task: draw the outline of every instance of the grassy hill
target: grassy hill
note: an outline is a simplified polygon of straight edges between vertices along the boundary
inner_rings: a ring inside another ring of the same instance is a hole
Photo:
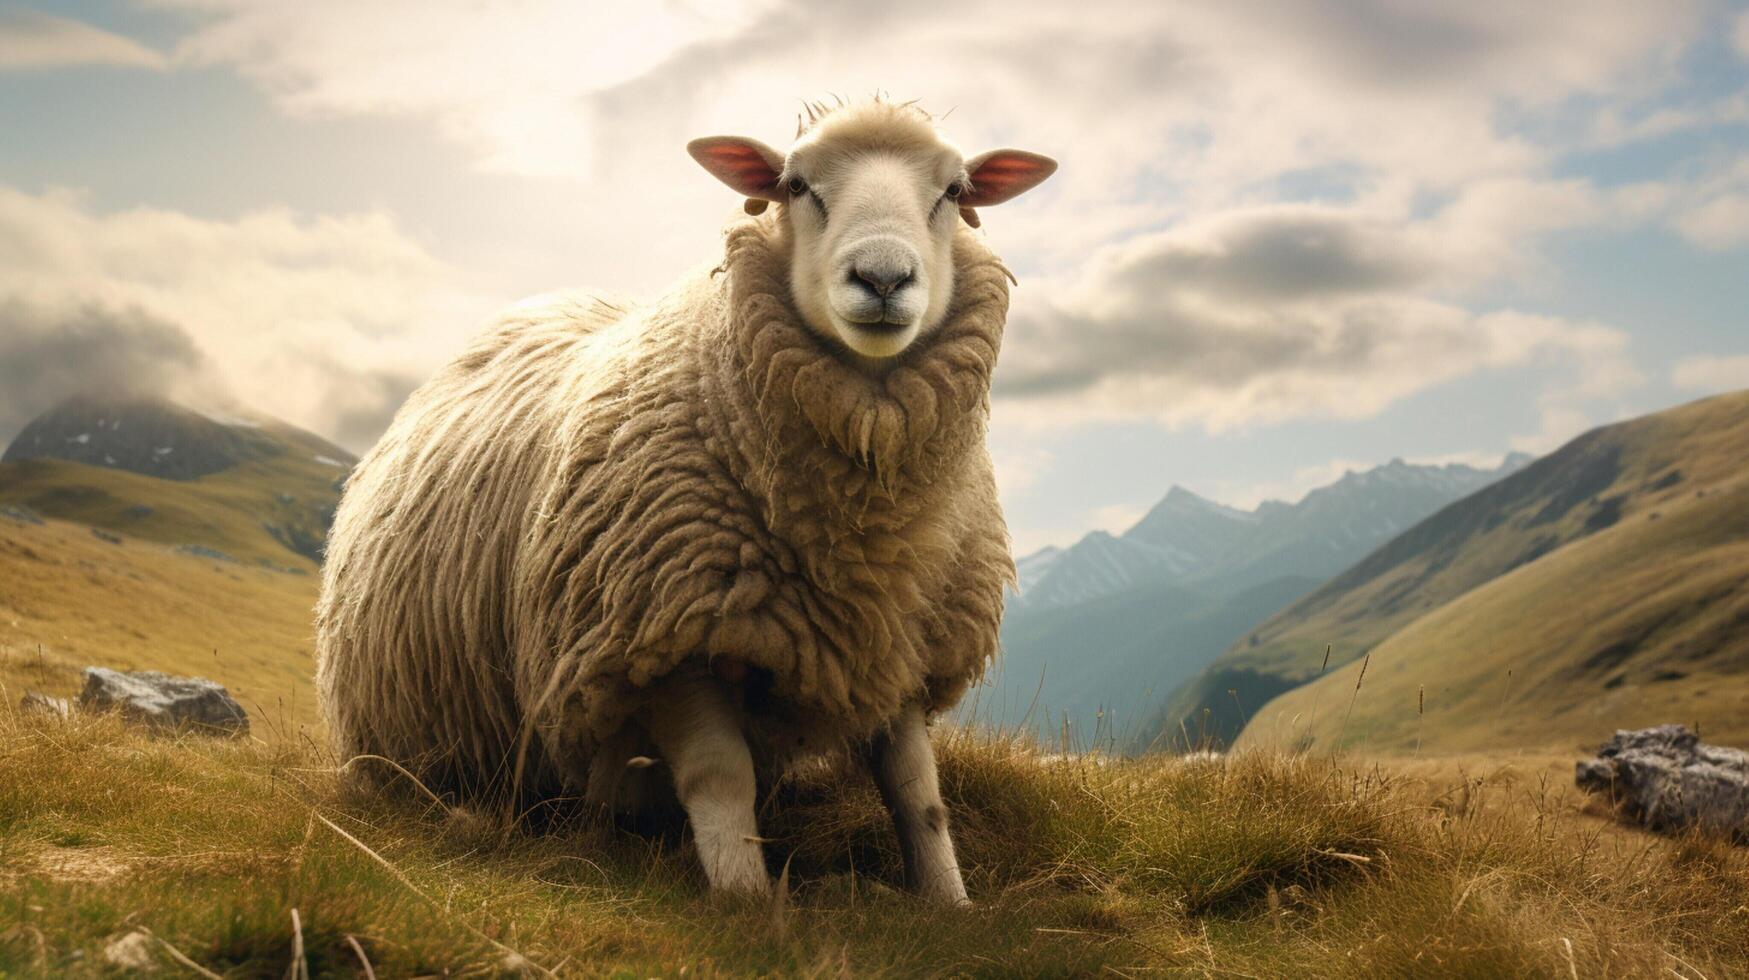
[[[1426,667],[1417,675],[1430,691],[1446,683],[1442,670],[1463,678],[1474,665],[1493,678],[1493,704],[1506,693],[1506,676],[1539,677],[1556,664],[1594,663],[1562,684],[1524,689],[1524,709],[1544,715],[1543,736],[1595,738],[1594,724],[1613,729],[1617,720],[1598,717],[1581,726],[1570,699],[1589,698],[1592,684],[1613,683],[1594,693],[1679,691],[1652,686],[1662,657],[1678,657],[1668,669],[1691,673],[1701,669],[1687,659],[1705,658],[1707,670],[1740,684],[1749,666],[1728,642],[1717,655],[1699,653],[1678,643],[1731,637],[1730,618],[1743,600],[1735,587],[1749,571],[1729,548],[1702,557],[1694,549],[1706,542],[1726,546],[1742,537],[1743,485],[1749,471],[1749,393],[1736,393],[1593,430],[1518,473],[1443,509],[1254,630],[1172,698],[1159,728],[1231,742],[1250,715],[1281,694],[1318,679],[1327,648],[1332,673],[1376,649],[1380,666],[1412,646]],[[1559,568],[1586,569],[1589,579],[1536,568],[1582,543],[1586,550],[1558,561]],[[1498,582],[1489,591],[1437,619],[1419,622],[1476,589]],[[1655,586],[1660,593],[1624,612],[1623,604],[1633,588]],[[1576,628],[1565,633],[1543,629],[1559,611]]]
[[[311,616],[322,544],[353,457],[317,436],[272,420],[215,418],[158,399],[74,399],[37,418],[13,442],[0,465],[0,677],[13,703],[24,688],[65,696],[77,692],[82,667],[94,665],[204,675],[225,684],[251,713],[257,730],[289,733],[315,725]]]
[[[1742,849],[1708,838],[1655,839],[1619,829],[1574,792],[1540,784],[1543,765],[1430,775],[1259,754],[1215,760],[1047,761],[1011,746],[948,733],[939,744],[943,782],[974,907],[942,910],[894,891],[900,861],[891,827],[867,778],[814,769],[777,787],[762,828],[773,873],[787,869],[787,896],[772,902],[709,900],[688,843],[673,827],[651,839],[563,815],[537,834],[409,792],[365,796],[345,790],[330,760],[305,744],[156,739],[127,734],[106,718],[56,724],[0,711],[0,975],[72,977],[116,975],[105,950],[127,936],[160,968],[182,976],[176,957],[218,976],[299,976],[362,976],[367,959],[378,976],[1136,976],[1742,976],[1749,970],[1749,861]]]
[[[318,584],[315,574],[294,574],[176,552],[162,545],[118,535],[100,539],[89,527],[56,520],[35,524],[0,516],[0,681],[10,705],[28,688],[62,696],[77,694],[82,667],[96,665],[204,676],[225,684],[249,712],[257,732],[267,737],[314,726],[312,609]]]
[[[1725,744],[1749,744],[1749,525],[1749,480],[1697,496],[1668,498],[1628,513],[1617,524],[1485,584],[1410,623],[1372,650],[1363,680],[1354,665],[1282,695],[1263,708],[1241,734],[1239,744],[1345,745],[1375,750],[1467,751],[1564,742],[1593,743],[1610,731],[1680,720]]]
[[[5,462],[0,462],[0,504],[23,506],[40,515],[76,522],[164,545],[209,549],[246,563],[315,572],[342,481],[356,460],[349,454],[311,433],[271,420],[221,422],[163,401],[131,399],[103,403],[80,398],[56,408],[27,427],[7,450]],[[156,473],[150,460],[165,447],[175,450],[161,458],[201,462],[172,476]]]

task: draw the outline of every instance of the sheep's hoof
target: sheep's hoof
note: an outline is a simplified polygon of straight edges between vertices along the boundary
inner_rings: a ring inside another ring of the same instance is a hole
[[[709,887],[708,898],[713,905],[730,909],[736,909],[769,903],[771,896],[771,884],[768,879],[734,884],[714,884]]]
[[[920,896],[932,904],[943,907],[952,908],[968,909],[973,907],[974,903],[964,893],[956,895],[946,893]]]
[[[959,875],[955,873],[951,875],[942,875],[926,884],[910,883],[910,891],[922,899],[938,906],[966,908],[973,904],[969,898]]]

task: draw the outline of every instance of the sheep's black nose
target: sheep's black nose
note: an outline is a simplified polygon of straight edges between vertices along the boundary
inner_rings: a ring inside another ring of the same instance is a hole
[[[897,268],[881,264],[879,265],[859,265],[852,270],[852,280],[873,292],[876,296],[884,298],[909,283],[914,277],[914,270]]]

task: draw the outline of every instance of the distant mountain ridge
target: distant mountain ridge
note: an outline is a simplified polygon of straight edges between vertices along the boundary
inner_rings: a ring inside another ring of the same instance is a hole
[[[271,421],[200,411],[157,397],[80,395],[67,399],[29,422],[0,456],[0,462],[16,462],[29,459],[58,459],[171,480],[189,481],[251,461],[269,458],[285,451],[284,440],[261,429]],[[308,443],[337,468],[348,469],[355,461],[351,454],[310,434],[298,432],[300,442]]]
[[[977,720],[1002,727],[1035,726],[1058,738],[1066,715],[1071,733],[1083,743],[1130,743],[1166,693],[1195,674],[1246,631],[1349,566],[1395,534],[1460,497],[1523,467],[1531,457],[1512,453],[1494,470],[1462,465],[1414,465],[1399,459],[1364,472],[1351,472],[1293,504],[1268,500],[1252,510],[1234,509],[1175,486],[1133,526],[1119,535],[1097,530],[1066,549],[1046,548],[1017,560],[1021,591],[1012,598],[1002,626],[1003,654],[993,680],[979,698]]]
[[[270,567],[310,571],[319,563],[344,480],[357,458],[327,440],[272,418],[204,412],[157,397],[123,394],[111,396],[84,395],[68,399],[29,422],[0,457],[0,502],[106,531]]]
[[[1496,468],[1486,469],[1463,464],[1417,465],[1398,459],[1364,472],[1349,471],[1334,483],[1311,491],[1296,504],[1267,500],[1249,512],[1219,504],[1176,485],[1139,521],[1120,535],[1095,530],[1067,549],[1051,549],[1021,558],[1033,582],[1024,583],[1014,605],[1029,610],[1060,608],[1153,585],[1215,582],[1217,592],[1237,591],[1283,575],[1328,575],[1439,507],[1525,466],[1533,457],[1513,452]]]

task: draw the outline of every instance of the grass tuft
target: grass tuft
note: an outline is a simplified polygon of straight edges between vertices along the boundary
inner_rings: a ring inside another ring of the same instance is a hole
[[[103,718],[57,723],[0,711],[0,974],[103,976],[106,946],[139,931],[164,969],[190,971],[175,955],[216,976],[604,975],[874,975],[1083,975],[1156,969],[1260,975],[1742,975],[1749,971],[1749,875],[1742,850],[1710,838],[1655,839],[1611,827],[1579,798],[1501,778],[1462,776],[1461,805],[1449,778],[1362,768],[1320,755],[1128,760],[1047,757],[1025,747],[948,730],[938,736],[942,778],[975,908],[936,909],[899,892],[900,854],[876,793],[862,775],[822,764],[773,787],[762,824],[773,872],[787,881],[780,902],[735,903],[710,900],[678,822],[641,836],[572,815],[540,833],[505,829],[501,817],[434,801],[403,780],[389,794],[362,795],[309,743],[148,738]]]

